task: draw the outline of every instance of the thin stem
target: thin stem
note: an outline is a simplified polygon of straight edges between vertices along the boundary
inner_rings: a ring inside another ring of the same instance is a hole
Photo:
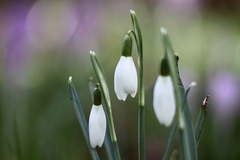
[[[181,155],[182,159],[187,160],[192,160],[192,159],[196,160],[198,159],[197,154],[196,144],[195,135],[193,128],[192,118],[188,104],[189,103],[185,103],[186,107],[184,107],[183,112],[182,114],[181,111],[181,100],[183,97],[184,91],[185,93],[184,88],[180,78],[178,74],[178,70],[176,62],[174,59],[174,51],[167,33],[166,29],[162,28],[161,29],[163,45],[165,50],[166,56],[169,62],[171,74],[173,79],[175,96],[176,100],[177,108],[178,128],[180,137],[179,136],[180,143],[180,147]]]
[[[167,36],[167,30],[166,32],[165,28],[161,28],[162,38],[163,45],[165,53],[165,56],[168,62],[170,69],[170,71],[174,86],[174,90],[176,103],[176,109],[178,121],[179,122],[178,125],[179,129],[183,129],[184,126],[183,121],[182,115],[181,112],[181,100],[179,94],[179,89],[177,77],[176,66],[175,64],[176,62],[172,53],[169,53],[168,49],[172,47],[170,43],[168,45]],[[172,51],[173,53],[175,52],[173,51]]]
[[[90,56],[93,67],[96,74],[102,90],[104,101],[105,99],[106,104],[107,120],[108,120],[109,128],[110,133],[113,146],[114,153],[115,157],[116,160],[120,160],[121,159],[120,156],[115,130],[112,113],[110,97],[108,88],[104,72],[102,67],[96,56],[96,54],[92,51],[90,51]]]
[[[138,118],[138,149],[139,159],[141,160],[145,160],[146,156],[145,149],[145,96],[144,89],[143,62],[143,50],[142,39],[141,30],[138,21],[137,17],[134,11],[130,10],[132,22],[133,23],[134,31],[128,31],[130,32],[134,35],[137,46],[138,56],[139,74],[139,99]]]
[[[138,142],[139,158],[141,160],[145,160],[146,155],[145,154],[145,120],[144,122],[145,118],[145,107],[143,106],[139,106],[138,113]]]
[[[104,141],[104,145],[108,159],[111,160],[115,160],[115,158],[113,146],[111,138],[111,135],[109,129],[109,124],[107,123],[106,133]],[[91,95],[92,101],[93,104],[94,102],[94,89],[95,87],[93,83],[93,79],[91,76],[89,79],[89,90]],[[103,106],[106,108],[104,105]]]

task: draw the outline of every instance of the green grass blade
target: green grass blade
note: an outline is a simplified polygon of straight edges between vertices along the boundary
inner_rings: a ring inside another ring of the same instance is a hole
[[[206,96],[206,97],[203,102],[203,104],[200,109],[197,120],[195,124],[195,137],[197,146],[198,146],[200,139],[201,134],[202,132],[206,117],[207,113],[207,108],[208,98],[211,96]]]
[[[14,129],[13,127],[14,133],[14,138],[16,146],[16,155],[18,159],[18,160],[22,160],[23,159],[22,156],[23,158],[22,154],[20,140],[18,129],[16,117],[16,112],[14,112],[14,119],[13,123],[15,123],[13,125]]]
[[[107,114],[107,119],[110,133],[112,145],[113,145],[114,153],[114,157],[118,160],[120,160],[120,154],[117,141],[113,119],[111,105],[110,96],[108,86],[106,80],[104,71],[100,63],[97,58],[95,53],[92,51],[90,51],[90,57],[92,64],[93,67],[98,80],[100,84],[102,90],[102,94],[105,102],[106,104],[106,110],[105,110]]]
[[[183,100],[183,96],[185,92],[182,82],[178,73],[178,70],[174,56],[174,51],[172,46],[168,35],[166,29],[162,28],[161,29],[163,45],[165,49],[165,53],[167,58],[169,62],[171,73],[173,80],[175,93],[177,108],[178,125],[180,138],[179,136],[180,142],[180,152],[183,160],[196,160],[198,159],[196,146],[195,133],[194,131],[192,119],[188,103],[185,103],[183,110],[183,112],[181,112],[180,107],[180,100]]]
[[[95,72],[98,80],[100,84],[102,91],[104,100],[106,101],[106,104],[108,108],[108,110],[110,109],[111,111],[111,103],[109,91],[104,71],[100,63],[97,58],[95,53],[92,51],[90,51],[90,58]]]
[[[104,145],[108,159],[111,160],[115,160],[114,151],[113,145],[112,144],[111,137],[109,129],[109,125],[107,123],[106,133],[104,141]]]
[[[177,119],[175,118],[172,125],[168,139],[166,147],[163,154],[162,160],[168,160],[171,152],[171,148],[173,140],[175,134],[177,129],[178,123]]]
[[[76,91],[74,85],[72,81],[72,77],[70,77],[68,81],[68,85],[69,89],[70,97],[74,108],[79,122],[83,132],[83,134],[86,140],[88,148],[90,152],[91,156],[93,160],[99,160],[99,157],[96,149],[91,147],[89,136],[89,132],[87,122],[82,108]]]
[[[163,156],[162,160],[168,160],[171,152],[171,147],[173,140],[175,134],[177,129],[178,123],[177,119],[175,118],[172,125],[170,133],[168,139],[167,143]],[[188,87],[185,92],[183,96],[183,99],[181,103],[182,109],[182,111],[185,105],[186,102],[187,104],[187,97],[189,92],[191,88],[192,87],[196,85],[195,81],[194,83],[193,81]]]

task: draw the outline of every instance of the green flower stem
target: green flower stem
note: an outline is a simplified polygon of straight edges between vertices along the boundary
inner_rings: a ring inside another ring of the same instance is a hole
[[[113,146],[114,153],[115,157],[116,160],[120,160],[121,159],[120,156],[115,130],[112,113],[111,105],[110,96],[106,80],[104,71],[94,52],[90,51],[90,58],[96,75],[101,87],[103,95],[103,97],[105,101],[106,105],[107,121],[108,121],[109,129]]]
[[[134,31],[130,31],[129,33],[133,33],[137,46],[138,56],[139,74],[139,100],[138,119],[138,150],[139,158],[140,160],[144,160],[146,159],[145,146],[145,96],[144,89],[143,62],[143,53],[142,36],[140,26],[135,12],[131,10],[130,9],[132,23],[133,25]]]
[[[184,107],[183,112],[182,114],[181,109],[181,100],[183,97],[185,91],[182,83],[180,78],[178,74],[178,69],[176,64],[176,60],[174,58],[174,51],[167,33],[166,29],[162,28],[161,29],[162,39],[166,57],[169,63],[171,75],[173,80],[175,96],[176,99],[177,111],[178,126],[179,134],[181,158],[185,160],[196,160],[198,159],[196,146],[195,133],[193,127],[192,119],[190,111],[188,105],[188,103],[185,103],[186,106]]]
[[[115,158],[114,151],[111,139],[110,131],[109,130],[109,126],[107,122],[107,124],[106,133],[104,141],[104,145],[108,159],[110,160],[114,160]],[[91,76],[89,79],[89,88],[92,100],[92,104],[94,101],[94,88],[95,88],[92,81],[93,79]],[[103,106],[105,107],[104,104]]]
[[[170,70],[170,73],[173,80],[174,88],[175,97],[176,101],[177,108],[177,115],[179,128],[182,129],[184,128],[183,120],[181,112],[181,104],[180,106],[181,100],[179,94],[179,89],[177,77],[176,60],[174,58],[174,51],[173,54],[169,52],[169,47],[167,41],[167,31],[163,28],[161,28],[162,38],[164,48],[165,52],[165,56],[168,62]]]

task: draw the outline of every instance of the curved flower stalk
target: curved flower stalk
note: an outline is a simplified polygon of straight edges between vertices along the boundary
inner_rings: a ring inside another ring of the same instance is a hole
[[[182,159],[187,160],[192,160],[192,159],[196,160],[198,159],[196,143],[195,136],[192,119],[188,103],[184,103],[183,106],[183,112],[181,112],[181,99],[185,92],[185,90],[182,83],[178,73],[178,68],[176,64],[176,60],[174,54],[175,53],[172,46],[171,42],[166,29],[165,28],[161,28],[161,36],[164,48],[165,54],[165,58],[166,58],[169,65],[169,69],[173,82],[176,104],[177,125],[179,134],[180,148],[181,148],[180,153]]]
[[[101,92],[99,86],[99,84],[98,83],[96,87],[94,90],[94,103],[91,110],[89,120],[89,136],[92,149],[93,148],[95,148],[97,146],[101,147],[104,141],[106,130],[106,118],[101,101]]]
[[[131,36],[127,35],[126,35],[124,39],[122,51],[122,55],[119,61],[115,70],[114,79],[114,89],[118,99],[121,100],[125,101],[128,94],[129,94],[133,97],[135,97],[137,92],[138,85],[137,72],[131,55],[132,47],[132,40]]]
[[[159,122],[167,127],[171,125],[172,122],[175,115],[176,109],[176,104],[174,94],[174,89],[172,79],[169,73],[169,70],[168,65],[166,59],[162,59],[161,63],[161,67],[160,74],[157,79],[154,89],[153,98],[153,105],[155,114]]]

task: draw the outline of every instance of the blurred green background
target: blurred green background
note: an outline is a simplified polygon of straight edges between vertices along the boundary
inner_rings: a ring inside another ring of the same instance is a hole
[[[128,0],[117,1],[106,0],[100,1],[88,0],[49,1],[45,0],[13,1],[0,1],[0,94],[0,160],[7,160],[87,160],[91,158],[68,93],[67,81],[69,76],[73,76],[73,81],[78,92],[81,103],[84,108],[85,114],[88,120],[91,107],[91,99],[88,87],[88,77],[94,77],[93,83],[97,82],[89,57],[89,50],[95,51],[105,70],[110,89],[116,131],[122,159],[137,160],[137,98],[128,97],[126,102],[118,101],[113,89],[113,78],[115,67],[121,54],[122,41],[128,30],[132,28],[129,9],[134,10],[137,14],[142,31],[143,39],[145,74],[146,104],[146,142],[147,160],[161,159],[170,129],[160,125],[154,114],[152,104],[152,92],[158,72],[158,64],[163,53],[160,38],[160,27],[164,26],[168,31],[175,51],[179,53],[180,59],[179,64],[181,77],[185,86],[194,81],[199,84],[189,92],[189,102],[194,123],[203,100],[206,95],[211,95],[208,106],[208,113],[198,150],[200,160],[222,160],[228,159],[235,160],[240,159],[240,116],[239,112],[240,96],[240,2],[236,0]],[[104,147],[98,149],[101,158],[106,159]],[[176,138],[173,149],[178,148],[178,142]],[[136,49],[134,45],[133,56],[136,61]]]

